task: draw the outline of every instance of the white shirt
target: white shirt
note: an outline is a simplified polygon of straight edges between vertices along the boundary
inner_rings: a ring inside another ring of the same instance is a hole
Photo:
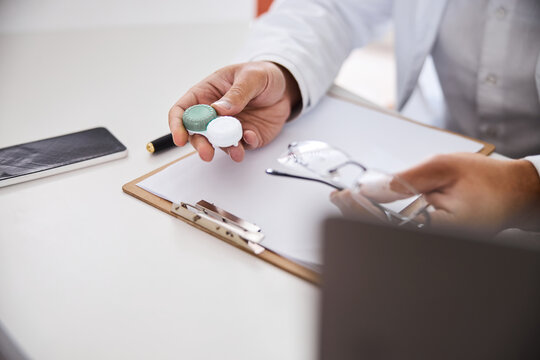
[[[446,128],[492,143],[496,146],[497,152],[512,157],[520,157],[531,154],[540,154],[540,107],[535,80],[536,65],[540,54],[540,0],[449,0],[441,22],[432,54],[447,105]]]
[[[380,33],[391,20],[394,24],[396,45],[398,104],[401,109],[415,88],[424,62],[435,46],[450,46],[452,42],[442,41],[441,36],[451,32],[439,33],[439,28],[444,19],[450,27],[452,13],[446,13],[448,2],[451,10],[453,0],[284,0],[276,2],[270,12],[256,21],[241,58],[247,60],[264,60],[276,62],[288,69],[297,81],[301,92],[304,111],[313,107],[326,92],[333,81],[342,63],[353,48],[365,45]],[[486,4],[483,0],[468,1],[470,6],[454,17],[454,22],[460,16],[468,17],[466,21],[477,20],[485,26],[480,32],[489,34],[489,38],[474,41],[471,36],[460,36],[455,39],[455,54],[463,54],[463,49],[481,45],[487,47],[478,50],[484,61],[471,67],[485,79],[483,66],[491,65],[504,51],[504,47],[496,43],[511,44],[498,36],[524,39],[528,33],[512,26],[500,27],[495,33],[491,29],[494,21],[480,21],[490,15],[476,1]],[[447,125],[467,135],[485,138],[500,135],[483,123],[491,125],[485,114],[496,113],[497,101],[485,100],[492,96],[512,96],[514,91],[506,91],[507,87],[490,89],[486,87],[481,93],[479,102],[471,104],[455,100],[461,106],[471,106],[468,112],[470,119],[466,120],[451,113]],[[515,153],[534,155],[540,140],[535,134],[537,124],[540,119],[528,116],[529,124],[506,112],[507,119],[514,119],[512,127],[506,126],[502,136],[494,141],[504,151],[514,146],[519,147]],[[540,59],[533,54],[529,60],[536,63],[536,68],[523,83],[526,87],[518,91],[525,91],[540,103]],[[531,0],[514,0],[508,10],[517,10],[509,18],[512,24],[519,23],[518,14],[537,11],[538,1]],[[517,72],[508,72],[504,66],[489,67],[501,81],[508,79],[521,80]],[[469,85],[465,85],[469,91],[481,83],[477,76],[472,76]],[[536,167],[540,175],[540,155],[527,157]],[[515,105],[505,106],[505,111],[519,108],[520,97],[516,96],[511,102]],[[530,145],[522,147],[520,135],[527,134],[526,128],[532,130],[527,140]],[[487,106],[476,120],[473,115],[478,103]],[[517,47],[530,45],[515,40],[512,46]],[[464,84],[443,85],[448,96],[451,87]],[[488,7],[497,5],[506,0],[492,1]],[[450,59],[439,56],[439,60],[444,62]],[[533,22],[537,23],[540,18],[533,16]],[[454,67],[456,73],[463,69]],[[494,121],[500,121],[498,113]],[[521,83],[511,87],[521,87]],[[449,105],[453,99],[448,97]]]

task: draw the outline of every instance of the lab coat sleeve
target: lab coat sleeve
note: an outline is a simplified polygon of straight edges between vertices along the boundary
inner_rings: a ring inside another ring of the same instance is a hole
[[[525,157],[525,160],[527,160],[531,162],[535,167],[540,177],[540,155],[534,155],[536,156],[531,156]]]
[[[275,3],[269,12],[255,21],[245,46],[239,57],[239,61],[271,61],[279,64],[289,70],[298,83],[302,99],[302,107],[304,111],[313,107],[322,97],[331,85],[345,59],[353,48],[362,46],[372,40],[388,27],[392,14],[392,0],[282,0]]]

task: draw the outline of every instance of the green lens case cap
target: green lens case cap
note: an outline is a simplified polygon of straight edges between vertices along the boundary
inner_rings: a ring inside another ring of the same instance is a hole
[[[214,108],[208,105],[203,104],[199,104],[190,107],[184,111],[182,120],[185,128],[190,131],[205,131],[209,123],[217,117],[217,114]]]

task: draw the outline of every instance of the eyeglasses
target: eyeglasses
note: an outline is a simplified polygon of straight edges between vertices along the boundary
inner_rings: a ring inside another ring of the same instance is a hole
[[[430,224],[430,216],[427,210],[428,204],[422,195],[406,182],[398,177],[378,170],[370,169],[358,162],[353,160],[350,156],[341,150],[321,141],[301,141],[289,144],[288,151],[278,158],[278,162],[289,168],[305,173],[305,169],[309,171],[309,176],[284,172],[267,168],[266,173],[273,175],[300,179],[319,182],[339,190],[350,189],[355,197],[356,202],[373,215],[399,226],[407,224],[420,228]],[[404,203],[411,203],[400,211],[396,210],[400,204],[402,207]],[[393,201],[399,199],[399,204]],[[395,187],[398,191],[393,190]]]

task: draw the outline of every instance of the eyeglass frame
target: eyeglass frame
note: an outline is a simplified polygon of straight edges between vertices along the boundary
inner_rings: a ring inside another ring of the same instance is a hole
[[[429,204],[423,205],[417,212],[416,217],[423,215],[425,218],[424,222],[417,221],[412,218],[387,208],[379,203],[365,196],[365,197],[371,204],[377,208],[386,216],[386,220],[391,223],[394,223],[394,219],[400,220],[398,221],[397,226],[408,224],[412,225],[417,228],[423,228],[429,226],[431,223],[431,218],[429,212],[427,211]],[[269,168],[265,172],[270,175],[293,178],[317,182],[330,186],[339,191],[347,189],[329,181],[312,177],[298,175],[276,170]],[[328,170],[328,173],[333,173],[346,166],[351,165],[359,167],[363,172],[367,172],[368,168],[362,164],[349,158],[347,160]],[[338,151],[347,157],[349,157],[346,153],[323,142],[321,142],[335,151]],[[297,154],[291,152],[290,154],[295,157],[295,161],[299,164],[307,168],[305,162],[297,161]],[[411,207],[418,199],[417,199],[404,209],[405,210]],[[290,152],[291,147],[297,144],[296,142],[288,145],[289,150]]]

